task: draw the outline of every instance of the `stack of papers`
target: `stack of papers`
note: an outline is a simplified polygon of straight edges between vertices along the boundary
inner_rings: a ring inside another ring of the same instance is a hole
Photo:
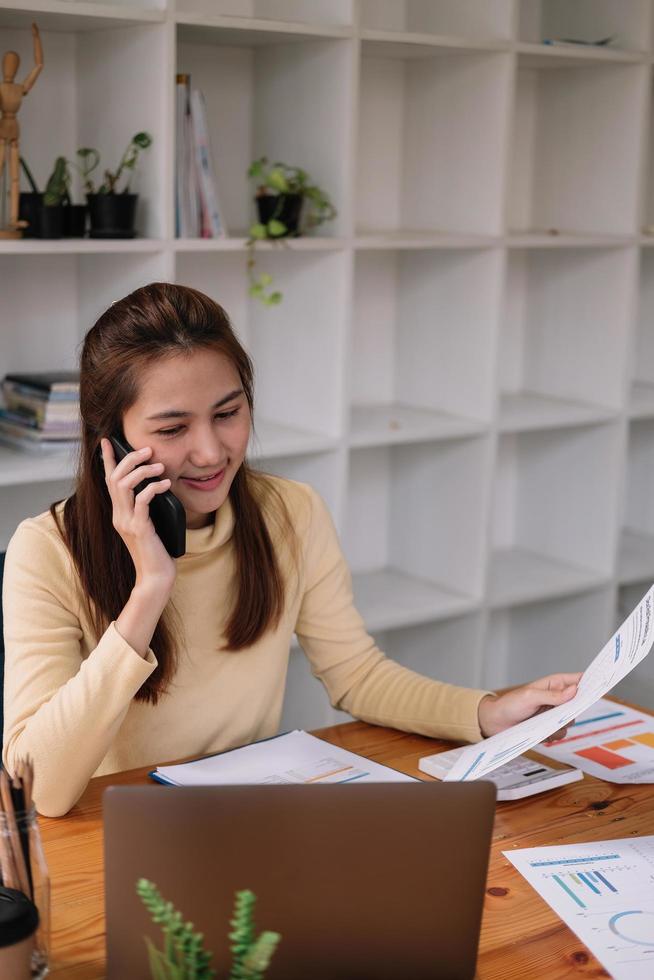
[[[357,782],[379,783],[388,782],[416,782],[412,777],[335,746],[304,731],[296,730],[282,735],[209,757],[178,765],[159,767],[149,775],[158,782],[179,786],[205,786],[247,784],[327,784]]]

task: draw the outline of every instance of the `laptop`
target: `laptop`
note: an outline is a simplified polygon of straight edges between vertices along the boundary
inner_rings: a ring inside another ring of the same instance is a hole
[[[256,894],[256,931],[277,931],[283,936],[265,976],[267,980],[410,980],[474,978],[495,803],[495,786],[486,781],[463,783],[405,783],[319,786],[257,785],[164,788],[159,786],[109,787],[104,795],[107,955],[107,980],[149,980],[145,935],[163,949],[161,928],[153,925],[135,890],[137,879],[149,878],[203,935],[219,979],[228,976],[231,962],[228,935],[235,890],[250,889]]]

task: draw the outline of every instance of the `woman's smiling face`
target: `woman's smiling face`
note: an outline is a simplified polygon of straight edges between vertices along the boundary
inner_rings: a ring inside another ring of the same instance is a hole
[[[234,477],[245,457],[251,429],[250,409],[237,369],[225,355],[211,349],[201,349],[188,354],[178,354],[158,359],[143,369],[140,375],[138,399],[123,415],[123,428],[126,439],[136,450],[149,445],[153,450],[151,462],[163,462],[166,476],[171,479],[171,491],[185,507],[188,528],[200,527],[211,522],[211,516],[225,501]]]

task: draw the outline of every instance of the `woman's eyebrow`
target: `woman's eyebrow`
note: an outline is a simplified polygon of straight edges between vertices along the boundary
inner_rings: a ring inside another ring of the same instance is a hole
[[[163,411],[147,417],[147,420],[157,420],[173,418],[184,418],[189,417],[194,414],[188,411],[172,409]],[[212,410],[219,408],[243,394],[243,388],[234,390],[212,405]]]

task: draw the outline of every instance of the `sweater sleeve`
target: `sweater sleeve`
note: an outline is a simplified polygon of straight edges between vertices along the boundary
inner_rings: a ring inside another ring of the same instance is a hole
[[[35,520],[23,521],[13,536],[6,555],[3,591],[5,654],[3,762],[12,772],[20,759],[30,756],[35,766],[34,797],[38,812],[48,816],[61,816],[74,805],[104,757],[127,712],[132,698],[158,664],[150,649],[144,659],[123,640],[112,622],[89,655],[83,655],[79,603],[79,582],[70,557],[62,541]]]
[[[313,673],[325,686],[333,706],[347,711],[363,721],[441,738],[474,742],[481,738],[478,721],[478,705],[487,692],[455,686],[427,678],[385,657],[367,633],[362,619],[354,606],[350,573],[328,510],[318,495],[308,487],[311,500],[311,517],[304,544],[305,587],[296,625],[298,639],[311,664]]]

